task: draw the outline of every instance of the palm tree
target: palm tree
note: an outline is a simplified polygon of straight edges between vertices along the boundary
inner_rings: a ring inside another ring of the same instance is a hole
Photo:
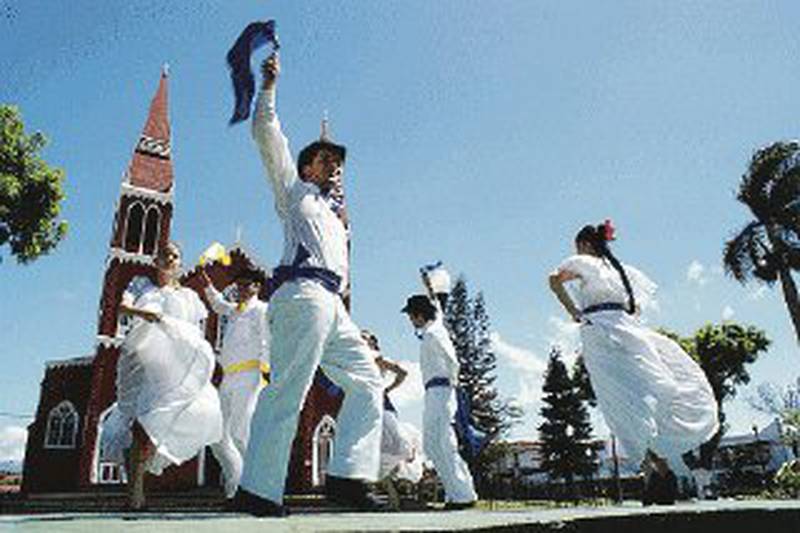
[[[742,177],[737,198],[748,207],[756,219],[747,224],[736,236],[725,244],[723,260],[727,273],[743,284],[755,279],[770,286],[778,280],[799,341],[800,343],[800,301],[796,282],[792,276],[792,270],[800,270],[800,141],[774,143],[757,151],[750,162],[747,173]]]

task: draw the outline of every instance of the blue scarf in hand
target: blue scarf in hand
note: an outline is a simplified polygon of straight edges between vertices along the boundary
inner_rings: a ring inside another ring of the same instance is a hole
[[[275,30],[275,20],[269,20],[265,22],[255,22],[248,25],[237,39],[227,55],[227,62],[229,67],[235,95],[235,108],[229,124],[232,125],[245,120],[250,116],[252,101],[255,91],[255,79],[251,70],[250,61],[252,53],[257,49],[268,43],[272,43],[275,52],[280,48]]]

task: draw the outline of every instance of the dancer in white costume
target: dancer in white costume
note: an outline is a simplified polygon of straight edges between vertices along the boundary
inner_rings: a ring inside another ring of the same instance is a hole
[[[575,237],[576,254],[565,260],[549,278],[551,288],[572,318],[581,324],[582,353],[599,406],[611,431],[619,441],[631,460],[638,462],[648,458],[652,469],[662,477],[669,475],[669,465],[679,474],[688,475],[689,471],[681,457],[712,437],[718,429],[718,408],[709,382],[700,366],[672,340],[642,325],[639,318],[637,302],[649,298],[656,286],[640,272],[617,261],[607,243],[613,239],[613,227],[607,222],[598,226],[585,226]],[[574,298],[563,285],[574,281]]]
[[[394,484],[395,479],[406,479],[416,483],[422,476],[422,468],[420,439],[407,426],[399,421],[397,410],[388,395],[405,381],[408,373],[398,364],[382,356],[377,335],[365,329],[360,332],[373,352],[378,367],[385,382],[392,376],[392,381],[384,390],[383,424],[379,476],[379,482],[389,496],[390,506],[397,511],[400,507],[399,494]]]
[[[171,242],[160,250],[156,260],[157,284],[133,302],[122,302],[120,312],[144,319],[134,326],[123,342],[117,366],[117,403],[103,426],[103,454],[119,461],[128,448],[129,501],[132,508],[139,509],[145,504],[143,479],[146,470],[158,476],[168,464],[179,464],[197,455],[207,445],[219,441],[222,435],[222,421],[218,393],[210,382],[215,365],[213,351],[199,327],[208,312],[194,290],[180,286],[177,280],[180,266],[180,249]]]
[[[232,498],[240,480],[249,434],[250,423],[260,391],[266,383],[264,377],[269,371],[269,333],[266,315],[268,305],[257,297],[261,287],[261,276],[255,269],[244,267],[235,274],[236,302],[229,301],[213,286],[205,271],[201,271],[205,286],[205,294],[213,310],[221,317],[227,319],[219,361],[223,371],[223,379],[218,388],[223,418],[223,439],[211,447],[221,465],[225,480],[225,491],[228,498]]]
[[[457,438],[453,426],[457,405],[455,387],[458,383],[459,365],[451,339],[444,325],[441,312],[428,296],[421,295],[410,296],[401,312],[407,313],[410,322],[418,331],[422,342],[420,349],[420,366],[425,390],[423,418],[423,450],[428,459],[432,461],[445,490],[445,509],[456,510],[474,506],[477,498],[469,468],[459,454]]]
[[[275,101],[276,80],[280,70],[277,53],[263,63],[264,82],[257,100],[253,123],[253,136],[259,148],[273,194],[276,210],[283,223],[285,241],[283,259],[273,273],[273,281],[279,286],[270,299],[271,359],[272,383],[261,393],[251,424],[251,431],[240,488],[235,499],[236,508],[258,516],[284,516],[282,503],[290,452],[303,402],[318,367],[344,391],[344,400],[339,414],[333,454],[326,479],[326,494],[334,502],[365,509],[377,508],[379,504],[368,491],[367,482],[377,481],[382,425],[382,383],[371,353],[344,305],[341,294],[346,288],[349,267],[347,228],[336,212],[336,203],[329,193],[342,173],[346,149],[324,138],[302,149],[296,167],[276,114]]]

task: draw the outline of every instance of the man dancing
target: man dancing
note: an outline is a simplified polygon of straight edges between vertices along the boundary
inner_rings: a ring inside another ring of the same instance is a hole
[[[235,274],[236,303],[228,301],[214,286],[203,269],[201,273],[205,288],[205,295],[213,310],[228,321],[219,358],[223,371],[223,379],[219,387],[220,402],[223,416],[223,439],[211,447],[220,464],[224,472],[226,497],[232,498],[240,481],[244,457],[248,441],[250,424],[259,393],[265,383],[263,375],[269,371],[269,333],[266,320],[267,304],[257,297],[261,287],[261,274],[253,268],[243,267]]]
[[[340,199],[331,193],[341,178],[346,153],[345,148],[323,137],[301,150],[296,167],[276,114],[275,96],[280,67],[278,55],[274,53],[262,64],[263,80],[253,121],[253,133],[272,188],[276,210],[283,223],[285,240],[283,258],[272,275],[277,287],[270,300],[271,360],[271,385],[262,391],[253,418],[242,478],[234,507],[257,516],[282,516],[286,513],[282,503],[291,446],[304,400],[318,366],[346,394],[338,417],[338,429],[326,480],[327,497],[336,503],[367,510],[378,508],[378,504],[367,489],[367,483],[377,480],[382,428],[382,382],[370,351],[340,298],[348,278],[348,234],[343,221],[337,214]]]
[[[424,277],[425,284],[431,296],[415,295],[409,297],[402,311],[417,331],[422,342],[420,349],[420,368],[425,389],[423,419],[423,449],[427,457],[432,461],[445,490],[445,510],[458,510],[473,507],[477,499],[472,477],[468,467],[459,454],[457,438],[453,426],[457,408],[456,387],[458,383],[459,365],[451,339],[444,325],[441,310],[434,300],[429,281]]]

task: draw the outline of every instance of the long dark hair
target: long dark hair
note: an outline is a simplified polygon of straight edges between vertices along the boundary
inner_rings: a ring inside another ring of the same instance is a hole
[[[609,219],[602,224],[598,225],[586,225],[578,232],[575,238],[575,242],[584,242],[589,244],[600,257],[607,259],[619,274],[628,296],[628,307],[627,312],[631,314],[635,313],[636,307],[635,298],[631,284],[626,272],[620,261],[614,256],[609,247],[609,241],[613,240],[613,235],[614,229]]]

